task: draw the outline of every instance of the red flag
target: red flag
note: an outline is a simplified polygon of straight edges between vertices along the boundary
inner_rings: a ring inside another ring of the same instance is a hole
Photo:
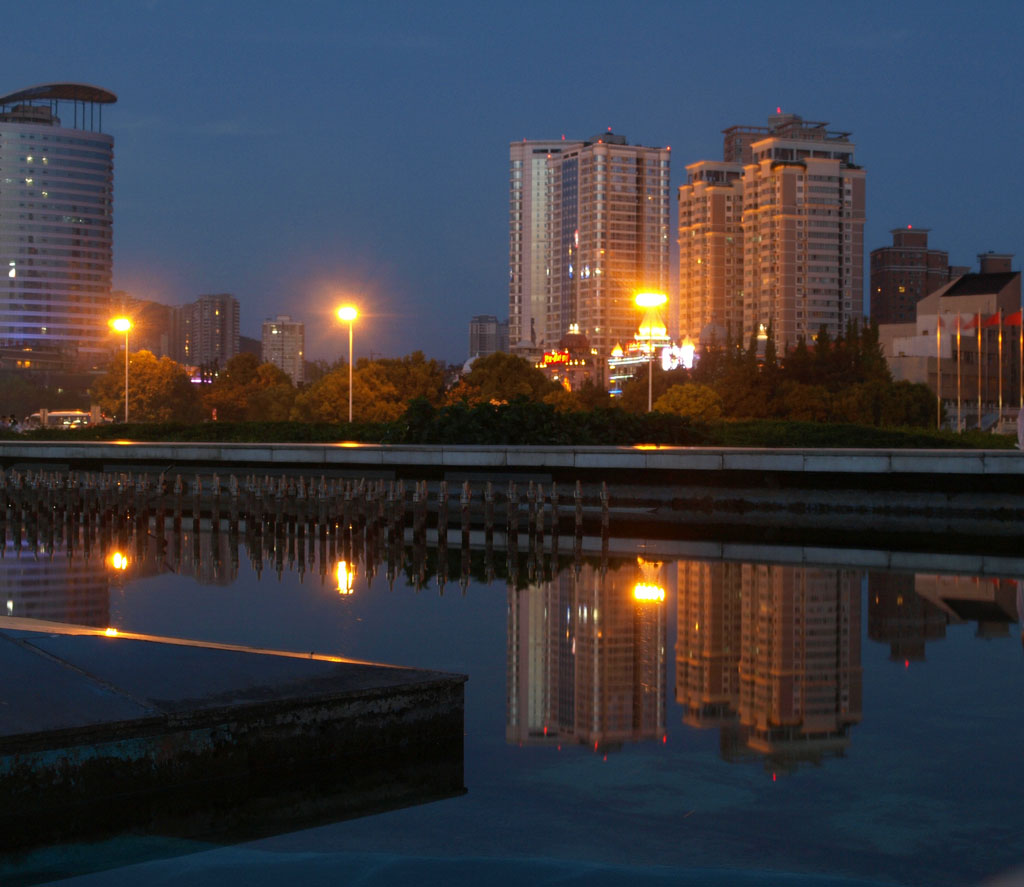
[[[995,314],[984,320],[981,324],[982,327],[990,327],[998,325],[1001,321],[1001,312],[997,311]]]
[[[1017,325],[1018,326],[1022,324],[1022,310],[1018,309],[1015,313],[1005,316],[1003,320],[1004,325],[1011,326]]]

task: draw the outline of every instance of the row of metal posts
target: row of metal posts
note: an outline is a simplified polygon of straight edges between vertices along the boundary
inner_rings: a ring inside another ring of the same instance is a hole
[[[123,546],[130,535],[142,542],[155,519],[156,534],[161,538],[169,514],[178,533],[185,518],[190,516],[194,533],[198,533],[202,517],[208,516],[215,532],[226,517],[230,534],[237,534],[240,521],[245,521],[246,535],[256,549],[262,551],[264,534],[276,541],[287,534],[300,540],[318,531],[321,539],[338,535],[348,557],[361,559],[364,542],[370,552],[383,546],[391,566],[405,539],[407,491],[403,481],[328,479],[247,476],[241,484],[233,474],[223,486],[215,473],[207,486],[198,474],[192,479],[189,501],[185,498],[186,484],[178,474],[172,484],[163,473],[155,481],[148,475],[77,472],[0,472],[0,553],[8,536],[33,550],[73,542],[81,525],[86,551],[95,535]],[[543,551],[547,513],[550,509],[551,549],[556,558],[563,519],[559,489],[553,482],[547,498],[542,485],[530,481],[526,489],[527,546],[531,556]],[[517,570],[522,496],[516,483],[510,480],[505,498],[505,531],[510,569]],[[410,493],[413,548],[426,548],[426,533],[431,496],[427,481],[414,482]],[[436,522],[440,583],[446,571],[450,501],[448,482],[441,480],[437,486]],[[463,558],[468,566],[474,495],[469,481],[463,482],[458,500]],[[490,552],[494,545],[496,492],[489,481],[480,493],[486,550]],[[573,491],[575,553],[578,560],[584,527],[584,496],[578,480]],[[602,551],[606,554],[609,525],[609,499],[605,483],[600,492]],[[283,546],[269,541],[268,546],[280,555]],[[375,557],[365,558],[372,571]]]

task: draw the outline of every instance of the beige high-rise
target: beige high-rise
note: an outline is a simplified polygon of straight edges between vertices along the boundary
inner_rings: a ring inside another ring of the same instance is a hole
[[[801,336],[811,340],[824,325],[833,337],[842,332],[849,321],[863,322],[863,228],[865,217],[865,172],[854,163],[854,147],[849,133],[828,131],[826,123],[805,121],[795,114],[773,114],[767,127],[731,127],[725,131],[725,162],[700,162],[688,166],[688,183],[680,187],[680,332],[696,338],[711,325],[729,328],[734,338],[741,334],[745,343],[762,326],[772,329],[779,348],[793,347]],[[742,192],[742,208],[736,206]]]

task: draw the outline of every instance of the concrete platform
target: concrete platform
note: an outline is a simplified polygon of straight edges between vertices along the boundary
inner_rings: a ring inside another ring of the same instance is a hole
[[[136,635],[107,635],[104,631],[0,617],[0,829],[0,850],[8,852],[59,841],[112,834],[126,830],[219,840],[237,840],[446,797],[463,792],[463,676],[352,661],[314,654],[295,654]]]

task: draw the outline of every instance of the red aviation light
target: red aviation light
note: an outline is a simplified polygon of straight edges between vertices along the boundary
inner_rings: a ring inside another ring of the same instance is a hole
[[[907,669],[909,668],[909,659],[905,659],[904,665],[906,670]]]

